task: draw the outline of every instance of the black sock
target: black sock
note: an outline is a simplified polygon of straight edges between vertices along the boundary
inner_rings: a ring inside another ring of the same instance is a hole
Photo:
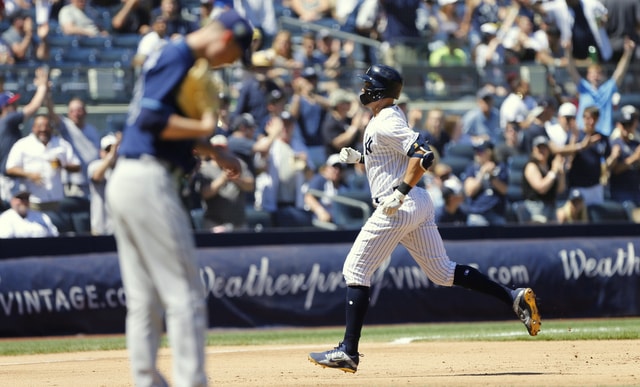
[[[350,355],[356,355],[358,352],[358,345],[365,316],[368,309],[370,288],[363,286],[347,286],[346,307],[346,328],[343,342],[346,348],[346,352]]]
[[[453,285],[459,286],[493,296],[501,300],[511,307],[513,301],[512,290],[492,280],[473,267],[466,265],[457,264],[455,269]]]

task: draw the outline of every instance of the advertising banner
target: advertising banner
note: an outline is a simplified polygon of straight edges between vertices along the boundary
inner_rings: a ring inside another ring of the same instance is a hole
[[[238,247],[203,248],[198,250],[202,281],[208,300],[210,327],[229,327],[319,326],[344,324],[345,284],[340,271],[351,244],[303,244]],[[539,307],[543,318],[615,317],[640,315],[640,258],[636,252],[640,246],[640,238],[542,239],[448,241],[445,245],[452,260],[477,267],[491,278],[510,287],[532,287],[538,296]],[[120,278],[116,252],[102,254],[20,258],[0,260],[0,337],[124,332],[126,298]],[[437,286],[428,279],[403,247],[398,247],[376,273],[372,283],[371,304],[366,320],[368,324],[516,319],[510,307],[489,296],[464,289]]]

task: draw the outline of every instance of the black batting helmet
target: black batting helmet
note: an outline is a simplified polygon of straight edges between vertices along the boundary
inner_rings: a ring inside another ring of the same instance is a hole
[[[391,98],[398,99],[403,85],[403,79],[399,72],[393,68],[385,65],[377,64],[370,67],[365,74],[359,76],[365,83],[363,89],[363,93],[360,97],[362,103],[366,105],[371,102],[379,100],[383,98]]]

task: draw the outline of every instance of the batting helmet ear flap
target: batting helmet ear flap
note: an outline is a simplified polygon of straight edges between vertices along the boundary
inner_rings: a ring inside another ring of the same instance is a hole
[[[403,85],[403,79],[397,70],[389,66],[377,64],[372,66],[363,74],[358,77],[366,83],[363,88],[364,92],[360,97],[361,101],[365,104],[385,98],[399,98]]]

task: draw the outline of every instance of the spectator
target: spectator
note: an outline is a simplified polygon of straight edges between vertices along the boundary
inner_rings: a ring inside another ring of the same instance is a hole
[[[279,116],[274,116],[268,123],[266,127],[266,135],[257,141],[254,148],[260,155],[265,165],[265,171],[256,178],[256,208],[270,213],[272,217],[272,224],[279,227],[311,226],[310,214],[304,210],[303,205],[302,186],[306,179],[306,174],[309,169],[307,152],[304,144],[295,141],[293,134],[295,127],[295,122],[292,116],[284,110]]]
[[[227,148],[248,165],[250,171],[255,177],[256,173],[254,165],[254,153],[253,148],[256,141],[255,136],[256,123],[252,115],[246,112],[235,118],[230,126],[231,132],[228,138]]]
[[[314,224],[322,226],[328,224],[341,227],[348,225],[347,217],[342,213],[343,207],[333,201],[334,196],[343,194],[348,189],[345,183],[343,172],[347,165],[340,162],[339,154],[333,154],[328,157],[326,161],[319,169],[310,180],[305,191],[304,200],[305,206],[313,215]],[[321,192],[323,196],[319,197],[307,190],[310,189]]]
[[[151,10],[151,2],[144,0],[121,0],[117,10],[111,19],[111,27],[114,33],[123,34],[133,33],[134,34],[146,35],[151,29],[151,22],[150,18]]]
[[[47,215],[39,211],[30,209],[29,204],[30,193],[23,189],[14,189],[15,193],[11,199],[9,209],[0,214],[0,239],[7,238],[31,238],[54,237],[59,235],[58,230]]]
[[[297,122],[298,130],[307,148],[314,165],[320,166],[325,162],[327,157],[325,151],[322,128],[325,117],[330,104],[326,94],[318,90],[318,75],[313,67],[308,67],[303,70],[301,75],[293,80],[292,85],[293,91],[293,95],[290,102],[289,111]]]
[[[554,98],[546,97],[541,97],[537,105],[529,114],[527,121],[530,123],[527,129],[523,133],[520,146],[521,148],[521,152],[525,154],[531,154],[533,149],[533,141],[536,137],[541,136],[547,137],[546,131],[546,127],[551,124],[551,120],[556,116],[556,102]]]
[[[534,61],[538,52],[541,48],[541,43],[534,34],[534,28],[532,20],[527,15],[519,15],[516,20],[516,24],[509,29],[502,43],[505,49],[505,63],[512,65],[523,63],[529,63]]]
[[[263,62],[258,62],[254,54],[253,62],[254,66],[253,71],[246,72],[246,78],[243,79],[240,85],[234,111],[232,115],[231,120],[244,113],[249,113],[255,120],[259,128],[262,128],[268,119],[269,115],[267,107],[272,92],[277,91],[277,95],[283,96],[280,86],[268,74],[269,67]]]
[[[246,163],[241,160],[241,173],[236,178],[229,178],[227,173],[212,159],[203,159],[198,170],[198,178],[200,182],[200,195],[202,199],[204,211],[203,226],[214,233],[248,229],[245,209],[247,201],[246,194],[255,190],[255,180]],[[213,146],[227,147],[228,142],[226,137],[222,135],[214,135],[210,141]]]
[[[590,55],[589,51],[590,47],[595,48],[598,61],[611,61],[612,51],[610,42],[605,29],[607,10],[599,0],[556,0],[542,3],[540,9],[547,19],[549,23],[553,23],[558,26],[561,36],[561,40],[566,45],[565,50],[566,55],[570,55],[578,59],[588,59]]]
[[[385,21],[384,28],[381,32],[381,40],[388,44],[382,54],[384,64],[391,66],[402,64],[414,64],[418,62],[419,54],[419,48],[423,41],[420,32],[417,28],[416,23],[416,11],[421,4],[421,0],[398,0],[396,1],[385,1],[380,3],[380,11],[385,17]]]
[[[567,177],[568,186],[571,190],[578,189],[581,193],[584,199],[586,205],[603,203],[605,198],[605,188],[608,184],[607,180],[609,171],[614,165],[618,157],[619,147],[613,148],[617,151],[612,153],[612,149],[606,136],[596,132],[596,125],[599,118],[599,111],[597,107],[590,106],[584,109],[583,118],[584,126],[576,142],[580,144],[585,144],[584,139],[589,137],[590,139],[586,146],[580,145],[574,155],[571,164]]]
[[[115,166],[117,159],[117,151],[121,137],[121,131],[116,134],[110,133],[101,138],[100,145],[100,159],[95,160],[90,163],[87,169],[90,185],[91,194],[90,198],[91,204],[90,213],[91,231],[92,235],[113,235],[113,225],[107,210],[106,205],[105,194],[106,184]]]
[[[80,161],[81,170],[77,172],[63,170],[61,175],[64,186],[65,198],[60,204],[60,210],[70,216],[74,233],[89,233],[91,229],[90,220],[90,181],[87,169],[89,164],[100,157],[100,137],[98,129],[87,121],[86,103],[80,97],[72,97],[68,104],[66,116],[56,116],[52,122],[60,135],[64,139],[72,146],[74,153]],[[51,106],[50,111],[53,115],[53,110]]]
[[[155,20],[158,16],[162,16],[165,20],[167,25],[167,30],[166,35],[173,39],[182,37],[191,32],[195,31],[198,27],[197,23],[187,19],[182,14],[180,5],[177,0],[161,0],[160,7],[151,11],[151,20]]]
[[[578,128],[585,125],[582,118],[584,110],[590,106],[596,106],[601,114],[596,128],[597,132],[607,136],[611,135],[612,130],[613,114],[612,98],[621,84],[627,71],[630,60],[635,48],[635,43],[631,40],[627,38],[624,45],[625,49],[624,53],[619,61],[611,78],[605,80],[604,70],[600,64],[594,63],[588,66],[587,71],[586,78],[582,78],[576,67],[573,57],[570,55],[571,51],[570,42],[565,46],[568,62],[567,70],[571,78],[576,85],[579,96],[577,122]],[[589,200],[585,197],[588,203]]]
[[[447,66],[467,66],[470,62],[467,54],[463,48],[464,47],[464,43],[462,39],[456,37],[452,32],[444,43],[444,45],[432,51],[429,57],[429,64],[434,67]]]
[[[271,43],[278,31],[278,26],[274,4],[272,1],[256,0],[232,0],[232,6],[240,15],[244,17],[257,29],[261,32],[264,45],[265,44],[272,44]]]
[[[214,0],[200,0],[200,6],[197,13],[198,21],[198,27],[202,27],[208,24],[212,21],[212,14],[214,6]]]
[[[358,108],[352,118],[350,115],[355,97],[343,89],[336,89],[330,93],[329,99],[331,108],[328,113],[323,123],[322,130],[326,154],[330,154],[339,153],[343,147],[350,147],[356,149],[362,150],[362,138],[365,126],[369,119],[369,114],[366,113],[365,109]]]
[[[468,217],[463,208],[465,198],[464,197],[462,186],[459,182],[455,183],[445,179],[442,189],[442,195],[444,204],[436,213],[436,223],[439,225],[450,225],[463,226],[467,224]]]
[[[136,52],[134,56],[133,63],[134,67],[140,68],[144,62],[152,53],[157,52],[169,42],[169,37],[167,34],[167,24],[164,16],[157,16],[153,21],[150,31],[144,35],[138,44]]]
[[[283,92],[279,89],[275,89],[270,92],[266,97],[266,107],[267,115],[260,124],[259,122],[258,130],[256,135],[256,139],[259,139],[267,135],[266,131],[266,127],[270,121],[275,120],[280,120],[282,114],[285,110],[285,107],[287,102],[287,98]],[[297,140],[301,141],[300,135],[296,137]]]
[[[109,35],[107,31],[102,28],[87,10],[87,0],[69,0],[69,4],[62,7],[59,12],[58,17],[59,24],[64,35],[72,35],[93,37],[98,35],[105,36]]]
[[[38,68],[35,72],[33,83],[37,88],[31,100],[20,110],[16,109],[21,95],[6,91],[0,93],[0,199],[4,202],[8,203],[11,197],[11,190],[13,186],[13,179],[6,175],[6,163],[10,150],[17,141],[23,137],[20,127],[26,122],[30,120],[42,105],[46,97],[49,90],[49,74],[44,68]]]
[[[518,76],[514,76],[509,80],[510,89],[509,93],[500,106],[500,125],[503,130],[506,126],[507,122],[513,122],[517,121],[519,116],[525,118],[529,116],[529,112],[538,105],[536,101],[530,94],[530,83]],[[529,124],[527,120],[520,123],[520,129],[526,129]]]
[[[409,108],[409,104],[410,100],[407,94],[401,91],[400,95],[396,101],[396,105],[400,108],[405,115],[407,119],[407,123],[410,128],[415,131],[419,130],[418,126],[421,124],[423,116],[423,111],[418,108]]]
[[[576,119],[577,109],[574,103],[566,102],[559,106],[557,117],[557,122],[546,126],[546,133],[550,140],[550,146],[554,149],[557,147],[562,147],[569,143],[571,135],[577,135],[578,128],[576,124]]]
[[[459,31],[460,36],[468,36],[470,47],[473,49],[485,39],[487,33],[486,28],[490,26],[495,37],[497,30],[497,26],[503,17],[501,14],[501,7],[498,1],[494,0],[466,0],[464,8],[465,12],[460,25]],[[483,26],[486,29],[483,31]]]
[[[445,115],[443,110],[439,108],[433,108],[427,112],[425,120],[424,129],[418,132],[427,139],[430,147],[436,150],[438,155],[444,156],[445,152],[445,146],[451,139],[450,135],[444,130],[445,122]]]
[[[574,188],[570,193],[567,201],[560,207],[556,211],[556,221],[560,224],[588,223],[588,217],[587,208],[585,204],[584,199],[580,190]]]
[[[463,35],[463,19],[458,14],[457,7],[460,0],[437,0],[438,7],[435,13],[435,18],[436,22],[432,27],[431,33],[433,35],[430,47],[432,51],[437,50],[440,46],[444,45],[454,37],[463,38],[467,35]]]
[[[537,223],[543,223],[554,222],[556,218],[556,206],[557,198],[566,188],[564,169],[564,157],[560,155],[552,156],[548,138],[541,135],[533,139],[531,152],[529,161],[525,164],[523,175],[522,188],[524,200],[524,205],[531,217],[531,221]]]
[[[485,141],[474,145],[475,153],[474,162],[465,170],[463,181],[464,190],[468,215],[467,225],[474,226],[502,225],[506,224],[506,197],[508,178],[508,170],[505,164],[497,163],[494,156],[494,146],[491,142]]]
[[[315,56],[319,58],[320,62],[323,64],[322,71],[319,75],[321,80],[325,83],[337,82],[340,85],[346,84],[348,80],[344,77],[349,76],[349,72],[344,70],[349,67],[353,67],[354,61],[353,54],[355,46],[353,41],[349,40],[342,41],[333,37],[328,29],[319,30],[316,41],[316,47]]]
[[[7,43],[0,37],[0,65],[11,65],[15,63],[15,58],[13,57],[13,53],[10,45]]]
[[[505,60],[505,49],[502,43],[504,40],[497,36],[498,30],[498,25],[493,23],[484,23],[480,28],[480,40],[478,44],[472,46],[472,57],[476,67],[483,70],[488,66],[500,66],[504,64]]]
[[[613,53],[610,61],[617,64],[624,52],[624,41],[626,36],[635,42],[637,47],[640,43],[640,4],[635,0],[600,0],[607,9],[606,29],[612,48]],[[631,58],[640,58],[640,54],[637,51]]]
[[[231,104],[231,99],[229,95],[223,92],[219,92],[219,97],[218,122],[214,135],[219,134],[223,135],[227,138],[231,132],[231,114],[230,110]]]
[[[311,31],[307,31],[302,36],[302,41],[300,47],[300,49],[294,52],[294,59],[302,64],[304,68],[314,68],[316,71],[324,68],[324,55],[321,55],[316,49],[316,34]]]
[[[538,30],[536,33],[540,41],[541,47],[536,53],[536,57],[535,59],[537,63],[554,68],[566,66],[568,62],[562,42],[560,31],[555,24],[549,24],[543,22],[544,29]]]
[[[290,0],[290,8],[297,16],[301,21],[324,25],[324,26],[329,27],[337,26],[338,25],[337,21],[331,18],[333,6],[332,1],[328,0]]]
[[[29,15],[28,11],[19,9],[9,16],[9,20],[11,25],[6,31],[2,33],[2,40],[10,47],[12,55],[16,62],[20,63],[37,60],[44,61],[48,59],[49,54],[46,39],[49,32],[49,28],[48,24],[44,24],[37,26],[37,40],[33,37],[34,28],[32,19]]]
[[[640,142],[635,135],[638,125],[639,116],[637,111],[632,105],[627,105],[622,108],[619,116],[616,121],[616,126],[621,136],[610,141],[612,149],[618,147],[620,150],[618,159],[614,167],[611,172],[610,183],[610,199],[620,202],[629,201],[635,206],[640,206]]]
[[[477,94],[477,106],[465,113],[462,119],[462,130],[464,134],[470,138],[472,142],[479,142],[483,140],[488,140],[496,144],[504,142],[504,137],[500,127],[500,115],[499,111],[494,105],[494,96],[492,91],[485,86],[480,89]]]
[[[302,63],[294,59],[293,52],[292,33],[287,30],[280,30],[275,36],[271,47],[253,53],[254,61],[260,63],[264,63],[271,67],[268,71],[268,75],[272,78],[276,78],[289,74],[290,70],[295,69],[299,70],[302,69]]]
[[[50,119],[47,115],[39,114],[33,119],[32,133],[16,142],[10,150],[6,163],[6,174],[11,177],[23,179],[25,187],[31,194],[31,208],[45,212],[49,216],[60,232],[66,232],[72,229],[67,215],[59,212],[60,203],[64,198],[64,188],[62,180],[62,169],[72,173],[81,171],[80,161],[74,153],[71,145],[59,136],[54,134]]]

